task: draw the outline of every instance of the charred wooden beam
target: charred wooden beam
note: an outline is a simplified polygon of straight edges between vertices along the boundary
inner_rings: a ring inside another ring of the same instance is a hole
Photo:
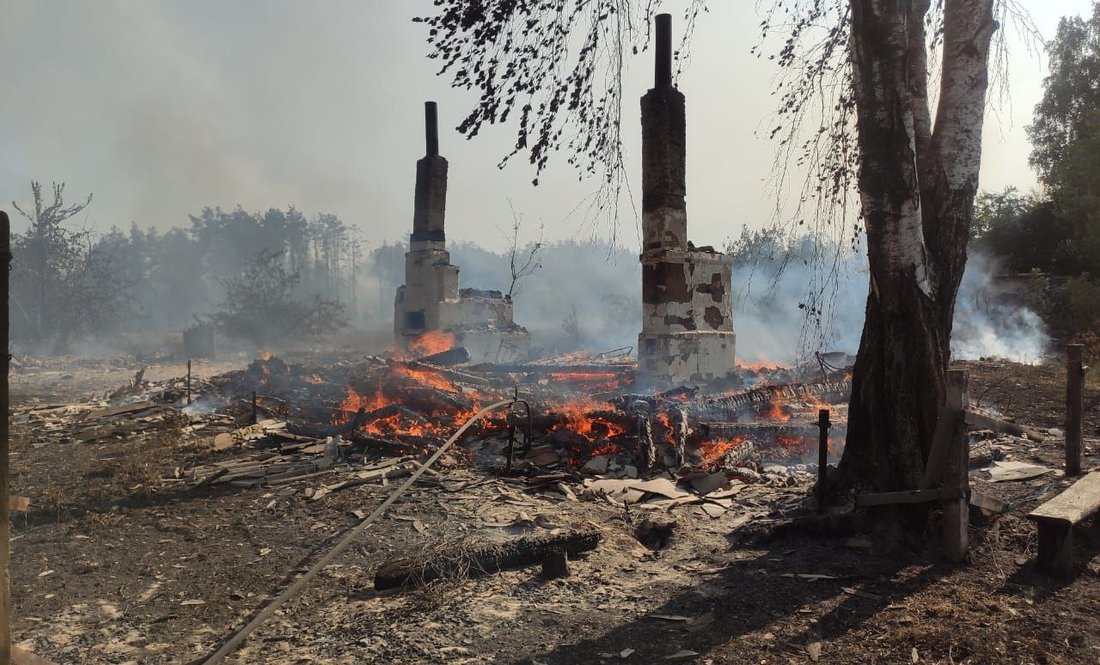
[[[1041,443],[1045,440],[1044,436],[1036,430],[1004,420],[966,409],[964,413],[966,424],[976,429],[988,429],[998,433],[1005,433],[1028,439],[1034,442]]]
[[[736,415],[750,409],[759,410],[777,402],[818,401],[833,403],[843,401],[849,397],[851,389],[850,381],[844,380],[815,383],[764,386],[732,395],[706,398],[688,403],[688,408],[692,411],[692,415],[701,420],[736,420]]]
[[[366,412],[361,416],[357,413],[354,420],[359,423],[358,427],[352,428],[356,430],[371,424],[377,421],[395,416],[399,416],[404,420],[421,425],[425,425],[428,421],[418,413],[407,408],[400,404],[391,404],[369,412]]]
[[[441,553],[429,559],[421,558],[402,558],[385,563],[376,571],[374,585],[376,590],[384,590],[403,586],[424,584],[442,578],[472,576],[494,573],[506,569],[539,564],[552,552],[560,550],[572,555],[596,549],[601,537],[596,529],[587,529],[560,534],[535,536],[517,539],[503,543],[482,545],[463,550]]]
[[[493,363],[484,363],[469,367],[470,371],[479,373],[496,374],[599,374],[617,375],[633,374],[635,369],[633,364],[627,365],[589,364],[563,365],[497,364]]]
[[[779,437],[795,439],[817,440],[819,433],[818,425],[782,423],[748,423],[726,422],[703,422],[696,424],[694,431],[704,438],[722,438],[726,439],[747,438],[755,439],[759,443]]]
[[[445,351],[418,358],[416,363],[424,363],[437,366],[447,366],[461,364],[469,361],[470,357],[468,350],[464,347],[457,347]]]

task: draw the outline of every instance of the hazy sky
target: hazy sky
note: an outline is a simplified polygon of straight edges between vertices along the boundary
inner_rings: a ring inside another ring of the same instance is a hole
[[[431,98],[440,102],[441,152],[450,162],[448,236],[500,246],[498,227],[509,224],[508,198],[531,221],[542,220],[551,239],[574,236],[579,220],[565,218],[592,189],[560,158],[536,189],[530,184],[534,171],[521,159],[502,172],[495,165],[514,142],[514,127],[494,128],[468,143],[453,130],[474,100],[469,93],[451,90],[428,58],[423,27],[410,18],[431,10],[431,0],[0,0],[0,190],[3,202],[28,199],[30,179],[65,181],[71,198],[95,193],[86,220],[98,228],[183,225],[205,205],[254,210],[293,204],[306,213],[331,212],[362,227],[372,242],[402,237],[411,230],[415,162],[423,153],[422,102]],[[759,16],[749,0],[710,0],[711,12],[698,24],[689,65],[679,83],[688,103],[688,189],[690,235],[697,244],[716,244],[767,221],[774,204],[766,195],[773,146],[755,135],[773,109],[771,64],[749,54],[758,37]],[[1024,127],[1038,98],[1046,64],[1017,46],[1011,60],[1011,103],[987,121],[982,188],[1034,187]],[[625,84],[627,149],[635,195],[640,174],[638,100],[651,83],[651,53],[636,58]],[[1089,13],[1090,0],[1022,0],[1045,37],[1051,36],[1060,15]],[[620,236],[633,246],[639,235],[632,220]],[[668,2],[676,16],[680,5]]]

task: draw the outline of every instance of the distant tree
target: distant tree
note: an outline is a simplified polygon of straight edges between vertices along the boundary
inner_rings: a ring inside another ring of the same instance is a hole
[[[11,279],[12,334],[14,340],[38,351],[67,352],[74,341],[85,337],[103,334],[116,327],[130,308],[132,296],[128,289],[133,283],[125,274],[114,251],[109,247],[95,247],[93,237],[89,229],[68,227],[65,222],[82,212],[92,200],[91,194],[82,203],[66,204],[64,200],[64,184],[54,183],[48,199],[40,182],[31,181],[33,206],[25,209],[13,201],[13,206],[30,224],[27,232],[13,236],[13,265]]]
[[[403,243],[392,243],[385,242],[370,252],[368,265],[366,271],[376,279],[379,291],[379,317],[393,316],[393,300],[397,288],[405,282],[405,255],[408,247]]]
[[[1010,186],[999,192],[980,191],[975,199],[973,219],[970,235],[972,241],[984,239],[993,228],[1002,228],[1014,222],[1028,207],[1028,198],[1020,194],[1015,187]]]
[[[1048,177],[1050,193],[1057,212],[1067,223],[1069,234],[1064,238],[1072,265],[1067,267],[1074,273],[1085,271],[1100,276],[1100,108],[1086,114],[1077,131],[1074,141],[1065,148],[1059,162],[1054,165]]]
[[[983,194],[976,211],[976,219],[980,218],[986,227],[981,236],[975,239],[975,247],[988,251],[1002,259],[1005,268],[1014,273],[1025,273],[1035,269],[1047,273],[1069,274],[1079,269],[1080,261],[1076,244],[1072,239],[1075,233],[1066,219],[1059,215],[1053,202],[1047,198],[1036,198]]]
[[[1027,129],[1033,147],[1030,160],[1044,182],[1051,184],[1055,170],[1066,156],[1068,149],[1085,133],[1090,114],[1100,110],[1100,3],[1094,2],[1091,18],[1064,17],[1060,20],[1055,36],[1047,45],[1050,71],[1043,84],[1043,95],[1035,110],[1033,122]]]
[[[509,244],[509,264],[511,280],[507,293],[509,298],[518,293],[517,285],[520,280],[531,275],[541,267],[540,252],[543,246],[543,228],[540,224],[538,239],[521,248],[519,244],[519,237],[522,226],[522,215],[518,214],[509,200],[512,217],[510,232],[503,235]]]
[[[346,326],[342,305],[319,295],[301,296],[296,293],[301,278],[299,273],[286,269],[286,251],[264,250],[248,262],[240,273],[232,278],[223,280],[225,298],[211,320],[229,337],[249,340],[259,345],[321,338]]]

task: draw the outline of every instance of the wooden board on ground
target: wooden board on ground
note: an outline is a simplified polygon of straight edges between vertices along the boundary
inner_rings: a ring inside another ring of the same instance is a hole
[[[100,410],[87,413],[82,420],[92,420],[143,411],[154,408],[158,406],[163,406],[153,402],[146,401],[138,403],[107,408]]]
[[[1027,516],[1033,520],[1057,522],[1068,525],[1075,525],[1100,509],[1100,473],[1094,472],[1086,475],[1056,497],[1038,507]]]

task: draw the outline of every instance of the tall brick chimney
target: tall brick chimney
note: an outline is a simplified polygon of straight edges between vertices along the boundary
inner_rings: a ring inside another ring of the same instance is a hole
[[[445,242],[445,214],[448,164],[446,159],[439,155],[437,107],[436,102],[428,100],[425,104],[426,156],[417,161],[413,230],[410,240],[414,243],[421,241]]]
[[[672,85],[671,14],[661,14],[656,17],[655,85],[641,100],[642,123],[643,193],[642,209],[643,225],[643,251],[658,248],[687,248],[686,177],[686,119],[685,96]]]
[[[673,86],[671,16],[664,13],[656,17],[655,85],[641,98],[642,144],[642,329],[639,338],[638,382],[642,385],[663,387],[718,380],[728,375],[734,368],[736,338],[732,325],[732,260],[711,248],[694,248],[687,239],[686,182],[686,98]]]

